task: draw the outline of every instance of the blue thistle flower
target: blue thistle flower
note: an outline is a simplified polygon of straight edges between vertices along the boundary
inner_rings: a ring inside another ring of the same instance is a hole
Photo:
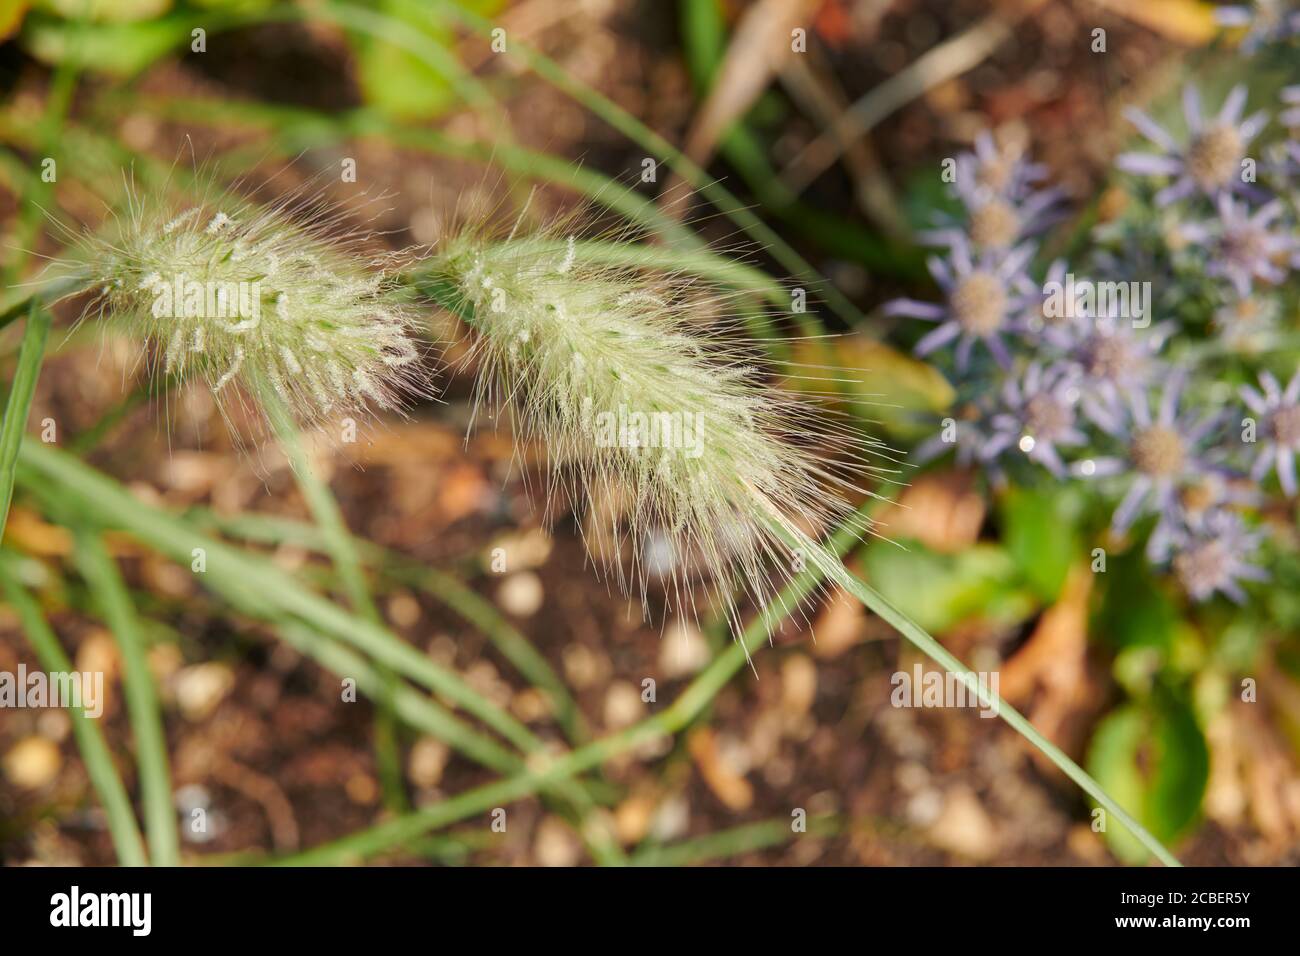
[[[1018,151],[998,145],[990,131],[981,131],[975,139],[973,151],[963,152],[956,159],[956,187],[959,196],[982,189],[1015,202],[1025,199],[1033,190],[1034,185],[1046,177],[1047,171],[1045,166],[1028,162]]]
[[[1256,278],[1275,286],[1281,284],[1286,278],[1289,266],[1300,257],[1300,241],[1278,222],[1285,210],[1281,200],[1274,200],[1252,212],[1245,203],[1236,201],[1226,193],[1220,193],[1216,201],[1218,215],[1216,219],[1182,226],[1184,238],[1208,246],[1209,255],[1205,267],[1206,274],[1229,281],[1238,295],[1244,298],[1251,294]]]
[[[1240,388],[1241,398],[1261,420],[1262,439],[1250,473],[1253,480],[1259,482],[1272,470],[1276,470],[1283,491],[1289,497],[1294,497],[1297,491],[1295,456],[1300,449],[1300,370],[1294,374],[1284,390],[1270,372],[1264,371],[1258,376],[1261,391],[1247,385]]]
[[[1018,200],[984,186],[959,179],[954,190],[965,208],[965,223],[945,222],[939,228],[923,231],[917,235],[922,244],[951,248],[967,240],[976,249],[1004,252],[1041,233],[1060,219],[1055,209],[1064,195],[1058,190],[1033,191]]]
[[[1215,310],[1212,321],[1212,329],[1218,338],[1235,351],[1248,354],[1261,352],[1267,348],[1269,340],[1276,334],[1281,305],[1276,297],[1256,294],[1248,297],[1233,297]]]
[[[1010,368],[1011,355],[1002,339],[1002,334],[1017,331],[1037,289],[1024,270],[1033,253],[1032,245],[1023,245],[1002,256],[985,252],[976,257],[964,239],[954,245],[947,260],[931,256],[927,266],[947,298],[943,305],[909,299],[898,299],[885,303],[886,313],[940,323],[935,330],[922,337],[913,351],[919,356],[925,356],[957,339],[956,364],[959,371],[966,371],[974,344],[982,342],[1002,368]]]
[[[1125,397],[1144,391],[1164,365],[1158,355],[1175,328],[1174,322],[1162,322],[1145,329],[1135,328],[1130,322],[1111,316],[1079,315],[1059,336],[1058,341],[1064,342],[1067,359],[1076,367],[1080,386],[1084,394],[1082,408],[1101,427],[1112,417],[1108,410],[1123,403]]]
[[[1123,153],[1115,161],[1119,169],[1140,176],[1172,177],[1173,181],[1158,192],[1155,198],[1157,206],[1162,207],[1199,193],[1212,198],[1226,191],[1255,195],[1243,180],[1241,163],[1246,158],[1249,145],[1268,124],[1268,114],[1262,110],[1242,121],[1241,116],[1247,97],[1246,85],[1239,84],[1231,90],[1217,116],[1207,122],[1202,113],[1199,93],[1191,83],[1183,89],[1183,109],[1189,133],[1188,143],[1181,144],[1146,114],[1132,106],[1123,113],[1145,137],[1164,151],[1160,153]]]
[[[1186,369],[1178,369],[1167,381],[1154,415],[1147,392],[1132,394],[1128,403],[1117,403],[1109,408],[1093,406],[1091,416],[1098,427],[1124,446],[1125,455],[1088,459],[1075,466],[1075,472],[1086,477],[1129,476],[1128,489],[1112,518],[1111,528],[1116,533],[1122,533],[1144,514],[1155,513],[1161,523],[1176,518],[1179,489],[1214,471],[1203,446],[1222,420],[1222,414],[1215,411],[1199,417],[1179,412],[1179,403],[1186,381]]]
[[[1014,447],[1058,477],[1065,477],[1066,468],[1057,449],[1064,447],[1078,447],[1087,444],[1087,437],[1076,425],[1076,413],[1080,392],[1074,370],[1063,363],[1045,367],[1036,362],[1028,365],[1022,377],[1008,376],[999,394],[999,410],[990,417],[991,432],[980,451],[981,458],[990,462]]]
[[[1248,562],[1264,536],[1262,532],[1248,530],[1239,515],[1224,509],[1213,512],[1194,526],[1182,528],[1174,535],[1172,569],[1182,587],[1195,602],[1203,602],[1220,592],[1237,604],[1244,604],[1247,597],[1239,582],[1244,580],[1263,581],[1269,579],[1266,571]]]

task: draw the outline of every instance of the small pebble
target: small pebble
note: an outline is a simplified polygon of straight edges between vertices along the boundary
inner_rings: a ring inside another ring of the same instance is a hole
[[[544,597],[544,589],[540,578],[532,571],[522,571],[510,575],[503,581],[497,592],[498,602],[507,613],[519,617],[529,617],[536,613],[542,605]]]
[[[234,686],[235,676],[226,664],[215,662],[207,662],[182,668],[176,676],[175,685],[176,700],[182,714],[188,721],[199,722],[209,717]]]
[[[415,786],[426,789],[434,788],[440,783],[450,757],[450,749],[441,741],[432,737],[422,737],[412,746],[408,759],[408,777]]]
[[[3,757],[4,775],[17,787],[30,790],[35,790],[45,786],[54,780],[61,767],[62,759],[58,746],[47,737],[31,736],[17,742]]]
[[[580,861],[581,849],[578,839],[566,823],[554,817],[546,817],[540,823],[537,830],[534,846],[534,855],[539,865],[549,867],[573,867]]]
[[[708,644],[698,628],[688,621],[680,620],[669,627],[663,638],[659,656],[659,668],[666,679],[676,679],[695,674],[708,664],[710,657]]]
[[[641,692],[637,686],[627,681],[617,681],[611,684],[606,694],[604,712],[604,723],[609,730],[617,730],[635,723],[647,715],[645,706],[641,698]]]

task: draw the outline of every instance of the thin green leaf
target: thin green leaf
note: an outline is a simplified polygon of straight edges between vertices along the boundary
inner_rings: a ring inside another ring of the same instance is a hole
[[[17,366],[0,428],[0,541],[3,534],[12,497],[16,466],[23,435],[43,357],[51,319],[49,312],[34,301],[30,306]]]
[[[157,866],[176,866],[180,863],[177,818],[173,805],[169,766],[160,706],[134,607],[116,566],[97,533],[78,532],[75,547],[77,562],[117,642],[123,661],[126,702],[135,741],[146,834],[152,863]]]
[[[124,866],[147,866],[144,846],[128,793],[115,764],[97,719],[88,716],[82,707],[69,706],[73,732],[89,778],[103,805],[110,834],[119,863]],[[0,585],[7,601],[17,613],[23,630],[43,668],[52,673],[72,673],[72,664],[46,620],[37,603],[21,584],[19,562],[15,556],[0,554]]]

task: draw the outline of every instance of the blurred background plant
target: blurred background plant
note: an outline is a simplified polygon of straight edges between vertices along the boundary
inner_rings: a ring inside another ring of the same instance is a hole
[[[103,670],[109,691],[105,718],[8,709],[0,726],[0,851],[7,862],[261,861],[502,863],[1138,863],[1147,855],[1011,732],[965,711],[892,708],[890,674],[911,670],[916,654],[838,592],[816,597],[808,621],[750,608],[744,641],[732,643],[722,620],[651,617],[588,572],[576,519],[544,532],[526,486],[541,456],[485,430],[463,443],[473,376],[449,375],[445,399],[363,427],[355,443],[273,420],[281,441],[251,454],[237,443],[253,424],[200,388],[142,375],[138,347],[76,319],[80,302],[32,308],[44,258],[64,251],[49,216],[95,228],[124,201],[123,174],[182,203],[197,187],[190,156],[272,204],[308,180],[393,247],[438,241],[455,223],[591,206],[597,220],[633,224],[664,263],[731,290],[741,313],[769,323],[774,357],[844,369],[814,393],[912,456],[905,487],[883,480],[862,508],[895,544],[838,542],[864,577],[976,669],[1000,673],[1002,693],[1188,863],[1294,863],[1300,846],[1298,558],[1293,473],[1297,301],[1294,28],[1249,5],[1081,1],[803,0],[312,2],[18,0],[0,5],[0,211],[6,232],[0,342],[8,407],[31,406],[24,423],[6,415],[0,464],[17,478],[1,554],[0,667]],[[1043,310],[1046,286],[1067,277],[1152,283],[1150,326],[1081,306],[1056,322]],[[410,289],[438,297],[437,277],[408,270]],[[619,245],[591,238],[583,255],[616,257]],[[453,316],[427,329],[433,341],[456,337]]]

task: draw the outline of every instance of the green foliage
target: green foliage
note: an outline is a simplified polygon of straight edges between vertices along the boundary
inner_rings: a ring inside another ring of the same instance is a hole
[[[1035,488],[1011,488],[1000,498],[999,507],[1003,543],[1025,580],[1044,603],[1053,603],[1061,591],[1071,566],[1079,562],[1083,551],[1077,525],[1079,513],[1078,496],[1063,488],[1050,486]]]
[[[405,120],[429,119],[456,108],[460,101],[458,89],[445,72],[430,65],[427,59],[389,39],[373,35],[353,35],[352,43],[356,56],[358,80],[367,101],[386,115]],[[400,25],[450,51],[457,39],[450,24],[421,0],[380,0],[373,7]],[[467,7],[484,16],[492,16],[503,7],[502,0],[458,0]]]
[[[24,48],[35,58],[49,64],[59,64],[71,59],[93,70],[122,77],[134,76],[162,57],[189,44],[192,30],[196,28],[213,29],[213,17],[191,10],[179,10],[155,18],[102,23],[89,27],[77,22],[34,13],[25,22],[21,36]]]
[[[927,630],[942,633],[967,620],[980,618],[1001,624],[1012,624],[1026,619],[1035,609],[1036,602],[1023,584],[1014,560],[1006,550],[996,545],[980,544],[955,554],[939,554],[916,542],[904,541],[900,546],[878,546],[865,550],[863,557],[867,577],[893,604]]]
[[[1134,548],[1122,554],[1109,556],[1106,571],[1098,576],[1104,580],[1103,598],[1091,632],[1118,648],[1138,646],[1152,648],[1165,652],[1171,647],[1181,620],[1179,609],[1162,583],[1154,575],[1140,550]]]
[[[1089,749],[1086,767],[1102,786],[1162,842],[1169,843],[1185,832],[1197,816],[1208,778],[1209,756],[1206,741],[1189,703],[1183,697],[1161,691],[1146,701],[1127,704],[1105,717],[1098,726]],[[1148,860],[1148,850],[1121,824],[1109,819],[1105,832],[1107,843],[1120,859],[1135,864]]]

